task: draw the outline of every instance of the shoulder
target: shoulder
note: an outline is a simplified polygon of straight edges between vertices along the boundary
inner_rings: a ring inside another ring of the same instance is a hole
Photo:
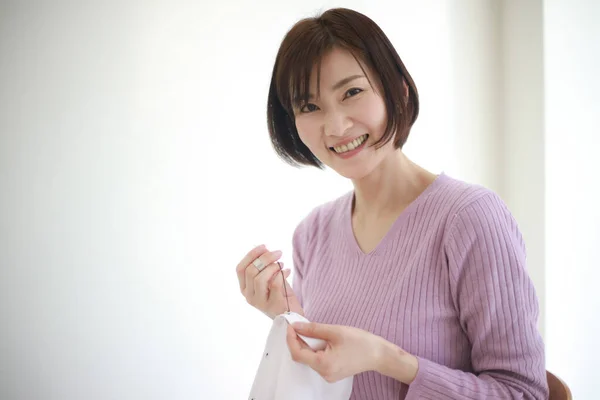
[[[459,247],[465,250],[474,246],[484,246],[488,247],[498,246],[519,249],[519,253],[525,252],[525,246],[522,235],[517,222],[507,205],[498,193],[483,186],[464,182],[454,179],[450,179],[448,192],[453,194],[448,197],[453,199],[448,206],[448,218],[446,226],[447,239],[446,244]]]
[[[513,218],[507,206],[498,193],[480,184],[469,183],[443,174],[443,180],[433,200],[433,206],[443,210],[447,219],[446,224],[446,228],[452,231],[458,229],[468,221],[493,222],[497,222]]]
[[[442,174],[438,179],[442,179],[435,197],[436,206],[445,209],[450,219],[451,220],[466,209],[485,198],[497,196],[497,194],[490,189],[479,184],[471,183]]]

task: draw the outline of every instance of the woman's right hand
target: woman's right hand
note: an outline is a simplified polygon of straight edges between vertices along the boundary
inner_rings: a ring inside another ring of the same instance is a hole
[[[290,311],[305,315],[300,304],[291,287],[287,282],[287,278],[291,272],[288,268],[282,270],[278,261],[282,255],[281,251],[268,251],[263,244],[251,250],[241,261],[236,268],[241,293],[243,294],[249,304],[261,311],[272,319],[278,315],[287,311],[287,305],[289,301]],[[253,263],[258,258],[265,267],[260,271]],[[288,297],[286,302],[286,292]],[[284,290],[284,281],[286,286]]]

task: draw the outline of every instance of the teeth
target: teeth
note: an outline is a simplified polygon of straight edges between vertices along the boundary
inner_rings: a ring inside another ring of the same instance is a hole
[[[351,142],[345,145],[339,146],[334,147],[335,152],[338,153],[343,153],[348,151],[353,150],[365,141],[368,135],[366,134],[365,134]]]

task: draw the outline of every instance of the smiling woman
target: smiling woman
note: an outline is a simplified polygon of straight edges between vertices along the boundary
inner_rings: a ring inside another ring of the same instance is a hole
[[[516,221],[498,195],[488,189],[440,174],[433,174],[410,160],[402,150],[420,110],[416,86],[390,41],[372,19],[349,9],[332,9],[318,17],[301,20],[285,35],[275,61],[268,99],[268,125],[272,144],[282,159],[293,165],[327,166],[352,182],[354,189],[339,198],[316,207],[298,224],[293,236],[294,283],[289,289],[278,278],[280,252],[258,247],[249,252],[236,267],[241,291],[249,303],[274,319],[288,308],[313,322],[289,329],[287,343],[292,359],[313,369],[330,383],[354,376],[351,399],[410,399],[425,398],[472,399],[506,398],[545,399],[548,395],[545,368],[544,344],[537,329],[539,310],[535,290],[526,269],[525,245]],[[297,334],[327,341],[325,349],[315,351],[298,339]]]
[[[304,145],[294,132],[306,130],[291,129],[291,135],[278,136],[278,132],[287,130],[293,121],[303,120],[302,115],[336,105],[349,104],[356,109],[371,107],[363,112],[371,123],[382,125],[377,127],[381,134],[377,141],[373,136],[370,141],[377,148],[394,138],[393,148],[401,148],[406,141],[411,127],[417,119],[419,108],[418,92],[412,78],[389,40],[373,21],[357,13],[344,13],[330,9],[329,15],[338,17],[343,24],[322,29],[310,20],[304,20],[296,24],[286,36],[280,47],[274,67],[268,99],[268,111],[269,129],[275,149],[282,158],[293,165],[301,164],[323,167],[323,161]],[[329,133],[335,134],[335,130],[344,129],[332,124],[340,121],[328,121]],[[324,122],[315,117],[305,123],[313,125]],[[365,90],[368,96],[362,101],[344,101],[356,97],[364,97]],[[350,25],[354,29],[344,29]]]

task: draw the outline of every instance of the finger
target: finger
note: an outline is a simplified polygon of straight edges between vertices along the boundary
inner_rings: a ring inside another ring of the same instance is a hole
[[[280,282],[281,280],[281,278],[279,274],[275,274],[275,272],[270,278],[268,281],[268,284],[270,288],[274,282],[278,279]],[[288,270],[284,270],[283,267],[284,263],[280,261],[273,263],[278,266],[279,272],[287,271]]]
[[[275,274],[271,279],[269,283],[269,289],[271,294],[277,293],[284,297],[292,297],[294,294],[293,290],[291,286],[287,280],[291,273],[291,269],[283,269],[280,274]],[[283,287],[284,283],[286,287]],[[283,277],[281,276],[283,273]]]
[[[268,282],[269,288],[281,287],[282,285],[283,280],[287,278],[290,274],[291,271],[288,269],[284,269],[284,263],[280,261],[275,262],[279,265],[280,272],[283,274],[283,279],[281,278],[281,274],[273,274],[270,278]]]
[[[264,254],[267,250],[265,245],[261,245],[254,248],[244,256],[240,262],[236,267],[236,272],[238,277],[240,289],[243,292],[246,286],[245,271],[246,267],[254,260]]]
[[[336,330],[334,326],[326,324],[322,324],[313,322],[305,323],[307,322],[295,322],[292,326],[297,333],[309,337],[316,338],[325,340],[329,341],[335,338],[336,334]]]
[[[245,276],[245,287],[243,291],[245,297],[249,300],[254,297],[255,292],[254,283],[255,277],[261,272],[253,265],[251,264],[246,267],[244,274]]]
[[[277,251],[272,251],[263,253],[258,259],[266,266],[275,263],[281,258],[282,254],[283,253],[279,250],[275,250]]]
[[[276,288],[280,288],[283,286],[283,282],[289,277],[291,273],[291,269],[282,268],[280,274],[274,274],[269,281],[269,287],[272,289]],[[283,274],[283,278],[282,279],[281,274]],[[281,266],[283,266],[283,263],[281,263]]]
[[[286,339],[291,356],[294,361],[304,364],[309,365],[313,365],[316,360],[316,353],[309,347],[298,337],[296,332],[291,325],[288,325]]]
[[[254,278],[262,272],[265,268],[259,271],[253,263],[254,260],[248,264],[245,269],[245,281],[246,287],[244,291],[246,297],[255,295],[256,291],[254,284]],[[266,252],[257,258],[262,262],[263,265],[267,266],[275,262],[281,257],[282,253],[280,250],[270,252]]]
[[[268,299],[270,290],[269,286],[270,282],[274,281],[279,276],[281,272],[279,263],[276,262],[269,265],[262,270],[259,274],[255,276],[254,280],[254,284],[255,296],[260,300],[266,302]]]

